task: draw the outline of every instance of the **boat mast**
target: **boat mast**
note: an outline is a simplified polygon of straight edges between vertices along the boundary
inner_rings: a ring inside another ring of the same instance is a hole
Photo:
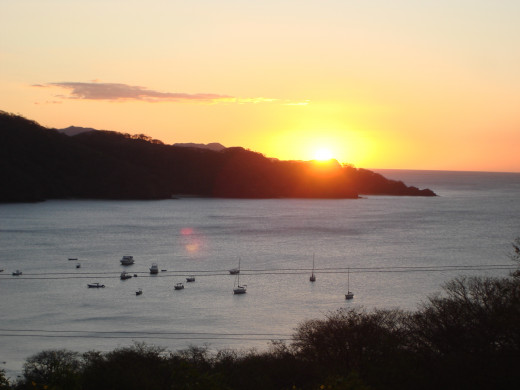
[[[314,282],[316,279],[315,274],[314,276],[315,262],[315,255],[313,252],[313,263],[312,272],[309,280],[312,282]]]
[[[240,274],[240,264],[241,258],[239,257],[238,271],[239,271],[237,275],[237,287],[241,286],[240,285],[240,280],[239,282]]]

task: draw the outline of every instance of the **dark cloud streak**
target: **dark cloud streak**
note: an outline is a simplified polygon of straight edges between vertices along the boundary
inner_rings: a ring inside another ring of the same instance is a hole
[[[207,93],[200,93],[194,94],[171,92],[162,92],[149,89],[139,86],[135,86],[118,83],[103,83],[94,81],[92,82],[58,82],[43,84],[34,84],[33,87],[40,88],[60,88],[70,91],[69,95],[57,95],[55,96],[63,99],[82,100],[89,100],[121,102],[132,101],[159,102],[196,102],[209,104],[218,103],[232,103],[245,104],[268,103],[278,102],[279,104],[290,105],[306,105],[310,102],[307,100],[302,102],[284,101],[275,98],[253,97],[235,97],[226,95]]]
[[[161,92],[144,88],[144,87],[115,83],[94,83],[72,82],[61,82],[57,83],[50,83],[46,85],[70,90],[70,94],[69,99],[92,100],[99,100],[120,101],[133,100],[153,102],[168,101],[189,101],[212,102],[225,100],[226,101],[234,100],[232,96],[205,93],[193,94],[181,93]]]

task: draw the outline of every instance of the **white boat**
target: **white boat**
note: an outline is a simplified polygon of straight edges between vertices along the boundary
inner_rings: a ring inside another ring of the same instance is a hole
[[[157,263],[152,263],[152,266],[148,269],[150,270],[150,274],[158,274],[159,270],[158,265]]]
[[[354,295],[350,290],[349,287],[349,268],[347,274],[348,275],[347,284],[347,293],[345,294],[345,298],[346,300],[350,300],[353,299]]]
[[[101,284],[97,282],[96,283],[92,283],[88,284],[88,287],[91,288],[103,288],[106,286],[102,284]]]
[[[121,265],[130,265],[134,264],[134,261],[133,256],[125,255],[124,255],[120,261],[121,263]]]
[[[313,265],[312,272],[310,278],[309,277],[310,282],[314,282],[316,281],[316,277],[314,273],[314,253],[313,256]]]
[[[17,270],[13,272],[12,273],[13,276],[18,276],[22,275],[22,271],[18,270]]]
[[[186,282],[195,282],[195,276],[190,276],[186,278]]]
[[[240,285],[240,257],[239,259],[239,263],[238,272],[236,273],[236,277],[235,284],[233,290],[233,294],[245,294],[247,289],[247,285]]]
[[[120,276],[121,281],[122,280],[125,280],[131,278],[132,276],[128,273],[125,271],[123,271]]]
[[[174,285],[174,289],[177,290],[185,289],[184,288],[184,287],[183,283],[178,283]]]

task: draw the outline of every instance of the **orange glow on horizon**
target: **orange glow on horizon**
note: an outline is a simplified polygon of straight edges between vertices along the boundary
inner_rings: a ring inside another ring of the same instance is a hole
[[[271,133],[270,136],[260,140],[253,140],[255,147],[250,148],[262,153],[266,156],[283,160],[308,161],[314,160],[319,161],[327,161],[333,159],[342,164],[350,164],[358,167],[362,167],[372,163],[375,151],[379,149],[380,142],[376,140],[370,139],[364,134],[359,131],[352,131],[338,126],[339,129],[326,131],[313,129],[299,130],[291,130],[284,132]]]

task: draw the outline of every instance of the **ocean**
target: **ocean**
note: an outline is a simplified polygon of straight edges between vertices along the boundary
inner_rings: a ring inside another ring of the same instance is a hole
[[[520,173],[375,170],[388,178],[404,181],[408,185],[433,189],[439,197],[366,196],[361,199],[330,200],[284,199],[253,200],[188,198],[154,201],[53,200],[40,203],[0,205],[0,333],[0,367],[11,377],[18,375],[26,358],[45,349],[65,348],[81,352],[91,350],[108,351],[142,341],[174,351],[192,346],[205,346],[210,349],[265,350],[271,340],[289,340],[295,328],[305,320],[323,318],[332,311],[347,307],[417,309],[431,295],[440,292],[443,284],[452,278],[465,275],[506,276],[514,266],[509,257],[512,241],[520,235]],[[247,284],[247,294],[232,295],[235,277],[227,271],[240,263],[240,284]],[[133,255],[136,264],[123,267],[119,261],[123,255]],[[151,264],[156,262],[161,270],[157,276],[149,273]],[[118,278],[124,269],[134,276],[126,281]],[[87,283],[101,282],[106,288],[88,288]],[[314,258],[316,282],[309,282]],[[344,300],[348,287],[355,295],[353,300]],[[172,286],[183,281],[185,289],[177,291]],[[185,277],[195,275],[195,282],[187,283]],[[24,273],[20,276],[11,276],[18,269]],[[136,290],[141,288],[144,294],[136,296]]]

